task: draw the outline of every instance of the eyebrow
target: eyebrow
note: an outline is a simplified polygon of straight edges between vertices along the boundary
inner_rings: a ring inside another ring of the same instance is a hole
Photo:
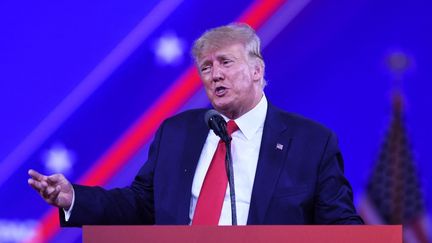
[[[217,57],[218,60],[223,59],[232,59],[236,60],[239,58],[233,55],[227,54],[222,54],[218,56]]]
[[[231,59],[238,60],[239,58],[233,55],[227,54],[221,54],[217,56],[216,55],[216,60]],[[199,65],[201,66],[210,62],[212,61],[208,59],[206,60],[205,60]]]
[[[206,65],[212,62],[209,60],[205,60],[205,61],[199,64],[200,69],[201,68]]]

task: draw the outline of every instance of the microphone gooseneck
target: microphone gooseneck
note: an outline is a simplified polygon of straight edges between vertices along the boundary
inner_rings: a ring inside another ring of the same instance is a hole
[[[206,112],[206,113],[204,118],[205,122],[211,130],[225,142],[226,150],[226,156],[225,160],[228,182],[230,190],[231,211],[232,225],[237,225],[236,206],[234,177],[232,156],[231,153],[231,138],[227,132],[227,123],[219,113],[215,110],[210,110]]]

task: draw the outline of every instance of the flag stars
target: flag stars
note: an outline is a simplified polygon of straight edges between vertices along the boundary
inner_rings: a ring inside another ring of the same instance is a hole
[[[71,171],[73,162],[75,157],[72,151],[68,150],[64,145],[60,143],[55,143],[57,144],[54,144],[47,150],[43,153],[42,158],[44,164],[47,171],[47,172],[52,173],[58,173],[69,174]]]
[[[169,32],[164,34],[156,41],[154,46],[155,58],[157,62],[161,65],[177,65],[181,63],[183,59],[183,56],[185,45],[184,41],[176,36],[175,32]]]

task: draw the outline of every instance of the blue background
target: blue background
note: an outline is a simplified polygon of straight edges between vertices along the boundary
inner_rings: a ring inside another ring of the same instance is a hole
[[[52,173],[46,166],[44,154],[57,146],[66,148],[73,162],[66,174],[71,181],[77,181],[91,166],[155,101],[192,63],[189,53],[192,42],[206,29],[235,21],[250,5],[251,1],[144,1],[108,1],[38,2],[0,1],[0,8],[0,204],[0,241],[20,238],[7,235],[5,231],[21,226],[31,230],[50,208],[27,184],[27,169],[33,168],[45,173]],[[289,3],[301,6],[297,15],[290,20],[288,14],[294,7],[288,4],[282,5],[258,31],[264,42],[263,54],[266,62],[266,78],[268,82],[265,92],[270,102],[289,111],[298,113],[318,121],[336,132],[344,155],[346,175],[352,184],[357,207],[361,198],[389,126],[392,113],[391,96],[395,87],[400,87],[404,95],[405,120],[423,195],[430,216],[432,209],[432,154],[431,149],[432,123],[430,91],[432,87],[432,30],[431,3],[427,1],[382,0],[320,1],[293,0]],[[100,65],[140,22],[145,21],[148,34],[93,90],[86,88],[89,94],[71,110],[58,106]],[[165,64],[156,59],[155,50],[160,37],[174,35],[181,40],[183,52],[175,63]],[[110,187],[127,185],[146,158],[147,144],[104,186]],[[402,52],[410,59],[410,65],[400,82],[395,82],[395,77],[386,64],[387,57],[393,52]],[[179,111],[187,108],[209,106],[201,88]],[[80,230],[63,229],[54,239],[79,240]],[[54,112],[57,120],[45,121]],[[156,15],[149,14],[162,5]],[[50,125],[45,129],[38,129],[45,123]]]

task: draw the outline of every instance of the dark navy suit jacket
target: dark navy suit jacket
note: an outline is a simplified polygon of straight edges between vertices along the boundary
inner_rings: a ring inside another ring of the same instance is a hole
[[[343,160],[334,134],[329,130],[314,122],[296,115],[284,112],[269,104],[264,127],[256,174],[251,199],[247,224],[363,224],[362,220],[357,214],[353,205],[352,190],[343,173]],[[148,160],[139,171],[130,187],[108,190],[97,187],[74,185],[75,195],[75,204],[69,221],[65,222],[62,210],[60,210],[60,218],[62,226],[76,226],[96,224],[151,224],[186,225],[190,223],[189,215],[192,183],[196,167],[209,130],[204,122],[205,109],[187,111],[166,120],[159,128],[150,149]]]

